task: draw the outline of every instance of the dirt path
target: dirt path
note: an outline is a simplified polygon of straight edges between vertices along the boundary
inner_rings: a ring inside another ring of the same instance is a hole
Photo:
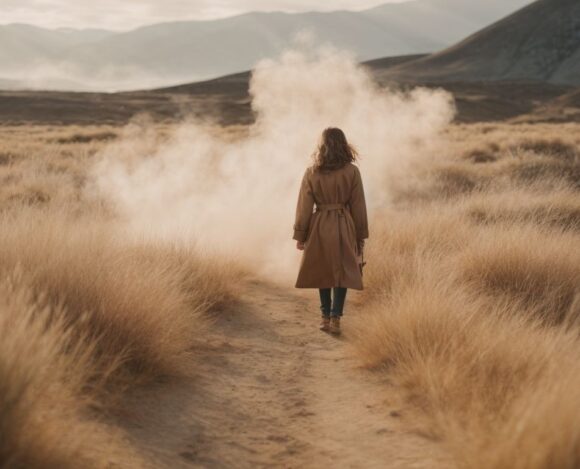
[[[213,329],[214,333],[195,349],[195,375],[187,382],[163,384],[136,397],[133,409],[128,412],[132,437],[147,455],[152,467],[316,468],[321,467],[367,468],[379,467],[430,468],[442,465],[438,445],[418,435],[405,432],[397,409],[388,404],[389,387],[379,376],[358,368],[354,359],[349,357],[345,343],[349,336],[339,340],[317,331],[318,314],[312,291],[307,296],[254,281],[247,287],[242,308],[223,315]]]

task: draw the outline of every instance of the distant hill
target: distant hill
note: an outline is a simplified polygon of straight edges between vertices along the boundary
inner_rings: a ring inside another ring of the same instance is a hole
[[[493,80],[516,81],[537,81],[557,84],[580,85],[580,0],[539,0],[510,16],[486,28],[454,46],[441,52],[386,70],[383,78],[420,81],[486,81]]]
[[[255,115],[251,107],[249,88],[250,72],[243,72],[205,81],[158,89],[115,93],[90,93],[47,91],[0,91],[0,125],[40,124],[49,125],[76,124],[81,125],[124,125],[137,114],[146,113],[155,121],[166,122],[181,122],[192,115],[224,125],[247,125],[254,122]],[[456,82],[421,83],[426,87],[446,90],[454,95],[457,111],[456,122],[464,123],[485,122],[580,122],[580,88],[546,83],[498,82]],[[417,56],[386,58],[363,63],[379,81],[387,69],[409,61],[416,60]],[[415,85],[410,82],[401,82],[395,85],[400,89],[408,89]]]
[[[100,30],[51,30],[20,24],[0,26],[0,80],[10,80],[10,87],[88,90],[111,90],[155,87],[206,79],[250,69],[262,58],[276,56],[290,45],[296,33],[305,30],[313,32],[321,43],[331,43],[340,48],[352,51],[361,60],[389,56],[424,53],[439,50],[528,3],[532,0],[487,0],[481,3],[470,0],[414,0],[396,4],[391,3],[363,11],[312,12],[292,14],[276,12],[268,13],[250,13],[213,21],[188,21],[157,24],[122,33]]]
[[[72,47],[84,46],[94,41],[102,40],[115,33],[109,31],[89,29],[85,30],[78,30],[62,29],[52,30],[24,24],[10,24],[8,25],[0,25],[0,64],[2,72],[34,63],[49,63],[53,60],[61,59],[64,53]]]

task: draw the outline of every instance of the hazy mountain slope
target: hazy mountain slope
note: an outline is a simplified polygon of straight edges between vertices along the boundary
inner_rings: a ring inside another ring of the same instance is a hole
[[[59,59],[63,57],[72,45],[78,46],[88,44],[94,41],[102,40],[114,33],[109,31],[94,29],[80,30],[62,29],[52,30],[24,24],[0,25],[0,65],[2,69],[15,68],[21,65]]]
[[[394,31],[390,28],[386,28],[378,21],[369,21],[366,16],[349,12],[309,13],[291,15],[282,13],[266,13],[245,15],[205,24],[200,22],[172,23],[153,26],[114,36],[86,48],[79,49],[74,61],[88,68],[97,68],[103,65],[115,68],[131,65],[165,75],[169,70],[173,76],[186,78],[192,75],[199,78],[225,74],[250,68],[260,59],[277,55],[292,42],[294,36],[300,31],[311,31],[322,42],[328,42],[340,48],[352,51],[362,60],[384,55],[429,51],[444,44],[433,39],[418,37],[410,31]]]
[[[52,60],[58,57],[66,45],[66,40],[60,32],[27,25],[14,24],[0,27],[0,63],[3,69],[10,68],[33,61],[44,60]]]
[[[461,40],[480,29],[531,3],[531,0],[474,0],[470,1],[462,0],[415,0],[409,2],[394,4],[387,4],[367,10],[364,14],[373,19],[378,19],[387,27],[393,30],[413,30],[416,36],[425,40],[434,40],[449,45]]]
[[[475,34],[459,44],[441,52],[387,71],[388,75],[405,79],[474,81],[485,80],[517,80],[540,81],[563,84],[580,85],[580,0],[539,0],[499,22]]]
[[[249,69],[261,58],[276,56],[289,45],[298,31],[310,31],[323,43],[331,43],[340,48],[350,50],[363,60],[379,57],[428,52],[441,49],[461,37],[531,0],[485,0],[489,7],[473,7],[473,0],[415,0],[401,4],[388,4],[361,12],[341,11],[321,13],[313,12],[295,14],[281,13],[251,13],[213,21],[186,21],[153,25],[122,33],[97,30],[48,30],[22,25],[0,26],[0,79],[21,80],[23,87],[45,87],[65,89],[129,89],[159,86],[204,79]]]

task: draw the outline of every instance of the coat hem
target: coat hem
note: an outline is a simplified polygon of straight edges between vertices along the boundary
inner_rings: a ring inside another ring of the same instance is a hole
[[[320,289],[335,288],[338,286],[301,286],[295,285],[296,290],[297,289]],[[364,287],[363,286],[359,287],[348,286],[344,286],[344,288],[350,289],[352,290],[363,291]]]

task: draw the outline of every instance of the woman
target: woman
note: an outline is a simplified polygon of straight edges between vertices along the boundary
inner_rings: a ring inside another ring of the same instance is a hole
[[[319,288],[322,316],[320,330],[337,335],[340,334],[340,321],[348,288],[362,290],[362,250],[364,246],[364,240],[368,238],[368,226],[365,200],[362,181],[358,167],[353,164],[358,154],[348,142],[343,131],[337,128],[328,128],[323,132],[320,144],[314,156],[315,163],[306,170],[301,185],[297,206],[293,237],[297,242],[297,249],[304,251],[296,284],[296,288]]]

